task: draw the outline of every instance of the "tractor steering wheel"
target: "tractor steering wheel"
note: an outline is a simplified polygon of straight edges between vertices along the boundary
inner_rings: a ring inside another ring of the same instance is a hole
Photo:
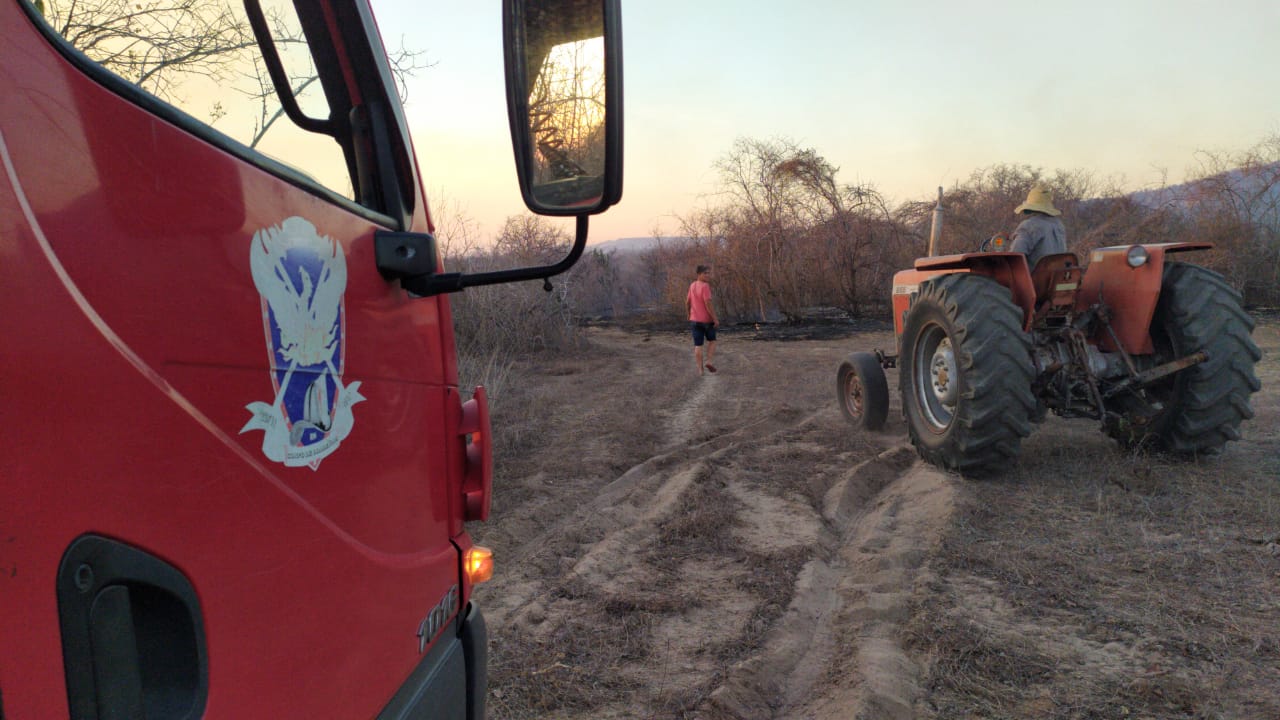
[[[1008,250],[1009,246],[1009,241],[1006,235],[1002,232],[998,232],[981,243],[979,250],[981,252],[1003,252]]]

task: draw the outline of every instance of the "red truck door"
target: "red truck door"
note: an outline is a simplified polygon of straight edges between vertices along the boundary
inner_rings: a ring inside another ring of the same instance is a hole
[[[305,55],[315,66],[284,81],[313,91],[276,119],[273,94],[259,117],[226,107],[244,73],[267,66],[258,54],[211,82],[148,84],[96,48],[70,43],[68,4],[44,3],[44,16],[25,0],[0,0],[0,287],[3,291],[0,418],[7,432],[0,464],[4,498],[27,498],[0,519],[1,689],[5,717],[93,717],[104,686],[137,684],[118,707],[173,708],[212,718],[373,717],[432,652],[461,685],[462,657],[444,657],[447,622],[466,602],[457,545],[458,398],[450,315],[444,298],[413,299],[376,270],[373,237],[378,230],[427,232],[428,220],[397,99],[367,6],[352,0],[299,2],[276,46],[286,62]],[[112,629],[134,634],[138,655],[121,658],[103,650]],[[255,135],[270,120],[271,129],[302,125],[300,139],[271,145]],[[460,689],[440,697],[442,708],[467,702]],[[232,120],[247,121],[247,134],[233,134]]]

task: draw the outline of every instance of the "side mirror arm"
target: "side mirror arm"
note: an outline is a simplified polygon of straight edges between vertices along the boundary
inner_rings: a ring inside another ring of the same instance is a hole
[[[544,279],[544,291],[553,289],[549,278],[567,271],[578,261],[585,249],[588,232],[588,216],[582,215],[576,217],[575,241],[568,254],[556,264],[479,273],[436,273],[437,245],[434,236],[426,233],[395,232],[380,230],[374,236],[376,262],[378,271],[388,281],[399,279],[403,288],[415,296],[423,297],[459,292],[470,287],[539,279]]]

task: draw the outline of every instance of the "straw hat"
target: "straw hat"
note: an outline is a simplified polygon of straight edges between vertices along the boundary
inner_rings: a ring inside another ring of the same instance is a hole
[[[1015,209],[1015,214],[1020,214],[1027,210],[1041,212],[1051,216],[1058,216],[1062,213],[1053,204],[1051,190],[1041,184],[1036,184],[1031,188],[1025,202]]]

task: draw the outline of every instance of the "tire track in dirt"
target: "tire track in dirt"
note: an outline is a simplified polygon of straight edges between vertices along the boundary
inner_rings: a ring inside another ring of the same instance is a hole
[[[717,388],[719,384],[720,378],[713,374],[708,376],[703,376],[695,391],[690,395],[686,401],[667,423],[667,436],[669,444],[678,445],[690,438],[696,422],[704,415],[704,408],[708,399]]]
[[[911,718],[921,672],[895,640],[906,620],[913,591],[926,577],[925,559],[945,528],[953,506],[954,486],[946,476],[919,462],[910,448],[899,446],[853,468],[825,494],[822,514],[827,523],[822,545],[829,550],[807,564],[798,577],[795,594],[785,616],[771,631],[760,653],[737,664],[709,698],[702,716],[708,718]]]
[[[557,519],[504,556],[504,592],[487,594],[485,612],[491,624],[528,624],[529,616],[546,617],[550,590],[541,571],[529,562],[553,548],[553,540],[570,534],[600,536],[583,545],[576,558],[562,557],[563,583],[584,583],[603,594],[622,592],[637,572],[628,572],[637,549],[653,542],[657,526],[681,509],[679,505],[694,483],[706,480],[711,466],[720,464],[743,444],[791,427],[769,413],[749,417],[730,428],[711,432],[710,436],[694,432],[709,416],[708,406],[717,395],[723,378],[713,374],[696,379],[696,388],[665,421],[663,435],[668,441],[663,451],[627,469],[581,505]],[[600,338],[603,343],[614,344],[609,338]],[[531,625],[545,626],[540,619]]]
[[[869,444],[889,448],[849,468],[868,449],[833,455],[823,439],[843,429],[833,408],[757,402],[762,386],[775,380],[777,368],[741,363],[739,372],[672,380],[689,385],[677,408],[660,414],[657,436],[667,440],[658,453],[629,468],[521,542],[505,559],[500,592],[487,592],[485,614],[511,652],[521,652],[523,678],[503,677],[493,706],[501,717],[621,718],[645,717],[756,718],[909,717],[920,673],[895,641],[929,551],[949,517],[953,488],[946,477],[919,465],[904,437],[886,437]]]
[[[636,472],[637,479],[620,478],[600,496],[601,503],[614,508],[631,506],[619,528],[591,547],[573,569],[572,578],[586,582],[610,602],[655,608],[643,660],[616,667],[620,676],[634,678],[642,691],[625,704],[590,716],[645,717],[686,704],[686,698],[705,696],[708,680],[721,672],[722,663],[710,648],[736,646],[760,610],[761,599],[744,587],[743,579],[754,571],[746,562],[719,552],[697,552],[698,542],[673,541],[668,535],[699,534],[708,528],[671,529],[725,512],[720,530],[735,544],[761,553],[816,544],[822,520],[808,503],[770,495],[741,482],[735,466],[745,449],[785,445],[785,435],[813,422],[813,414],[795,419],[787,414],[752,417],[703,441],[692,429],[709,424],[716,402],[723,402],[719,377],[704,377],[682,407],[666,422],[673,449],[662,458],[673,460],[651,474]],[[716,508],[707,508],[706,494],[710,493]],[[655,668],[661,679],[655,684],[651,676]],[[635,470],[659,464],[649,460]]]
[[[587,525],[615,528],[620,524],[660,520],[690,485],[690,468],[702,467],[705,474],[706,462],[723,458],[763,428],[768,433],[769,417],[758,418],[706,440],[691,440],[689,429],[698,419],[701,408],[709,394],[705,386],[671,419],[667,436],[672,439],[665,452],[648,458],[624,471],[620,476],[602,488],[585,504],[551,524],[510,553],[504,561],[518,567],[544,549],[549,538],[562,534],[569,528]]]
[[[809,705],[806,718],[847,718],[850,703],[860,718],[914,718],[914,704],[920,696],[921,671],[896,640],[909,618],[911,597],[931,578],[927,563],[949,523],[956,501],[956,480],[915,458],[914,452],[904,447],[898,456],[913,458],[910,467],[878,496],[875,503],[851,524],[838,558],[845,571],[839,592],[848,605],[843,633],[856,633],[860,638],[854,670],[835,679],[826,693]]]

